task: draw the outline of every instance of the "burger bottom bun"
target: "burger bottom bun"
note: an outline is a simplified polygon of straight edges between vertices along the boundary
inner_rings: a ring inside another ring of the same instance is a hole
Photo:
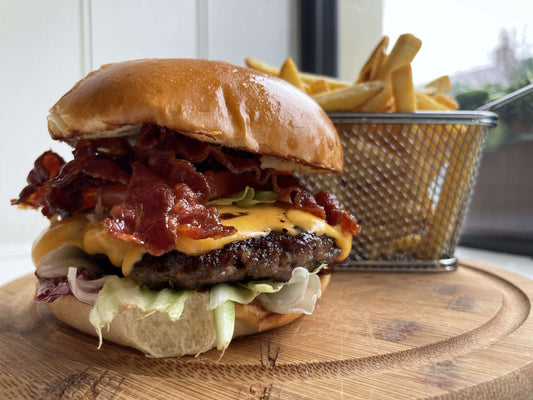
[[[186,355],[195,355],[208,351],[216,346],[216,337],[213,320],[212,311],[206,310],[209,298],[208,292],[195,292],[186,302],[182,315],[178,320],[172,321],[167,314],[158,312],[151,314],[144,313],[136,307],[124,308],[107,327],[102,328],[102,335],[103,339],[122,345],[134,348],[152,357],[176,357]],[[245,305],[235,303],[235,312],[236,316],[234,334],[234,338],[272,329],[288,324],[303,314],[298,313],[288,314],[273,313],[263,308],[259,302],[255,300],[249,304]],[[95,329],[89,322],[90,306],[77,300],[72,294],[60,297],[52,302],[47,304],[52,313],[61,321],[85,333],[97,336]],[[330,275],[320,275],[321,285],[323,291],[329,282]]]

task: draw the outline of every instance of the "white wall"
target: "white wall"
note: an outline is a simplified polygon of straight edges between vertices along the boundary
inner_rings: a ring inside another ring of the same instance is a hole
[[[266,62],[280,66],[288,55],[297,59],[297,46],[294,38],[297,30],[296,1],[277,0],[261,1],[226,0],[215,0],[208,2],[207,14],[208,24],[207,52],[208,58],[223,60],[238,64],[242,64],[243,55],[254,56]]]
[[[0,116],[3,144],[0,148],[0,243],[12,243],[25,240],[46,225],[37,212],[25,212],[9,205],[10,199],[16,196],[25,184],[26,176],[35,158],[52,145],[47,133],[46,124],[47,110],[80,76],[79,11],[77,3],[59,0],[49,0],[45,2],[37,2],[28,0],[1,1],[0,48]]]
[[[93,67],[96,68],[106,63],[148,57],[197,57],[197,39],[200,29],[197,25],[196,0],[160,0],[156,1],[144,0],[115,0],[111,1],[103,0],[92,0],[92,33]]]
[[[361,68],[381,38],[383,33],[383,0],[339,0],[338,4],[339,10],[338,31],[338,74],[340,78],[350,82],[357,79]]]

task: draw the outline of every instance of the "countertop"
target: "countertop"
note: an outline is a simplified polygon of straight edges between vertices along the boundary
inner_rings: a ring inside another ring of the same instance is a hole
[[[479,261],[489,265],[505,269],[529,278],[529,279],[533,279],[533,258],[525,256],[490,251],[464,247],[458,247],[456,250],[456,256],[461,259]]]

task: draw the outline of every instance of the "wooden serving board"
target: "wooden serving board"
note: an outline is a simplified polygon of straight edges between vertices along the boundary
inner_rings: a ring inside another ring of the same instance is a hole
[[[97,350],[97,339],[67,327],[31,301],[33,276],[24,277],[0,288],[0,399],[7,399],[362,399],[533,399],[533,320],[531,308],[533,281],[509,272],[477,263],[462,261],[458,271],[446,273],[361,273],[336,272],[314,315],[304,317],[283,328],[234,341],[221,359],[217,350],[198,356],[170,359],[150,359],[138,352],[110,343]]]

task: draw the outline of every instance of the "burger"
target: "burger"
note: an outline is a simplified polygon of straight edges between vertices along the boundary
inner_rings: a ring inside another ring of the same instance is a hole
[[[44,152],[35,162],[24,189],[12,203],[25,208],[39,209],[51,224],[33,244],[32,254],[38,286],[35,301],[45,302],[59,320],[86,333],[130,347],[155,357],[194,355],[213,349],[225,350],[233,338],[279,327],[303,315],[312,313],[334,267],[349,254],[353,235],[359,231],[357,219],[329,192],[312,193],[301,184],[296,173],[330,173],[342,170],[343,154],[338,135],[322,109],[302,91],[278,78],[223,62],[187,59],[144,59],[105,65],[80,81],[51,108],[47,125],[51,137],[73,146],[73,159],[67,162],[51,150]]]

